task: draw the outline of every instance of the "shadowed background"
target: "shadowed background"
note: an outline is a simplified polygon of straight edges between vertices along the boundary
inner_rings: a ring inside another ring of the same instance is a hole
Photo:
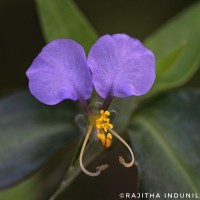
[[[0,36],[0,56],[1,60],[0,73],[0,87],[1,95],[8,94],[12,91],[27,87],[27,80],[24,74],[34,58],[45,44],[41,31],[37,14],[35,1],[31,0],[13,0],[12,2],[5,0],[0,0],[0,23],[1,27]],[[137,0],[101,0],[103,1],[95,0],[86,0],[88,1],[75,0],[77,4],[90,21],[99,34],[124,32],[142,40],[150,34],[169,19],[189,5],[195,2],[195,0],[165,0],[161,1],[157,0],[150,1],[146,0],[141,1]]]

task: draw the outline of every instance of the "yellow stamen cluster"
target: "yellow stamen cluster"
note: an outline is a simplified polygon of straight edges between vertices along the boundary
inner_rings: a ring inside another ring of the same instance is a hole
[[[101,110],[100,113],[100,115],[98,119],[96,119],[96,127],[99,131],[99,134],[98,132],[97,137],[100,141],[103,147],[108,148],[111,146],[112,142],[112,135],[109,133],[107,133],[108,132],[108,128],[113,128],[113,126],[110,122],[110,119],[108,117],[110,116],[110,112],[108,111]],[[106,131],[106,134],[105,133]]]
[[[119,161],[123,166],[127,167],[131,167],[134,163],[134,156],[132,151],[129,145],[124,141],[122,137],[117,134],[113,129],[113,125],[110,122],[109,115],[110,117],[110,112],[102,110],[101,110],[98,115],[95,111],[95,114],[90,116],[89,121],[91,122],[90,123],[87,130],[83,144],[81,148],[79,160],[81,169],[82,169],[84,173],[90,176],[97,176],[104,170],[108,168],[108,165],[106,164],[101,165],[96,167],[96,172],[91,172],[86,169],[83,163],[83,157],[86,146],[90,136],[93,130],[94,127],[95,129],[95,133],[97,130],[97,137],[100,141],[103,147],[108,148],[111,146],[112,142],[112,135],[119,139],[127,148],[129,151],[131,155],[131,162],[129,162],[127,163],[123,157],[119,156]]]

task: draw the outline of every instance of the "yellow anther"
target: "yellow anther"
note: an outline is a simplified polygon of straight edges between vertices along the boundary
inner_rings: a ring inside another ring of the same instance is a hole
[[[108,127],[110,127],[112,130],[113,126],[114,125],[110,124],[110,119],[109,118],[105,121],[107,122],[102,123],[101,125],[105,132],[107,132]]]
[[[98,133],[97,136],[97,137],[100,141],[102,146],[104,147],[105,145],[105,141],[106,143],[105,138],[105,134]]]
[[[107,135],[107,138],[112,139],[112,136],[109,132]]]
[[[96,121],[96,127],[97,129],[101,129],[102,127],[102,119],[100,118],[99,117]]]
[[[96,119],[96,127],[98,130],[103,129],[106,133],[108,128],[108,127],[113,128],[113,126],[114,125],[110,124],[110,119],[107,117],[111,114],[109,113],[111,112],[102,110],[100,112],[100,117]]]
[[[109,132],[106,137],[106,146],[104,147],[109,148],[111,146],[112,142],[112,136]]]
[[[109,115],[110,117],[110,112],[108,111],[101,110],[100,113],[100,118],[105,121],[106,120]]]
[[[104,110],[101,110],[100,113],[101,115],[104,114]]]
[[[105,135],[105,133],[103,133],[108,131],[108,128],[113,128],[113,126],[110,122],[110,119],[107,117],[111,114],[109,113],[111,112],[102,110],[101,109],[99,118],[96,119],[96,127],[99,131],[99,134],[98,132],[97,137],[100,141],[103,147],[108,148],[111,146],[112,142],[112,135],[109,133]]]
[[[109,148],[111,146],[112,142],[112,136],[109,132],[106,136],[104,133],[99,133],[98,135],[97,133],[97,138],[100,140],[101,144],[104,148]]]
[[[110,116],[110,112],[109,111],[105,111],[105,115]]]

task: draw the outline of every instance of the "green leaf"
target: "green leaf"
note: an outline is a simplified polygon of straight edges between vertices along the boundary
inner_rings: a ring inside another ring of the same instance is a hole
[[[68,38],[73,39],[82,44],[86,50],[89,50],[90,46],[94,43],[97,37],[97,35],[94,29],[93,28],[81,12],[73,2],[74,1],[68,0],[36,0],[38,8],[38,11],[44,35],[47,42],[59,38]]]
[[[157,62],[157,74],[156,81],[152,90],[148,95],[150,95],[172,88],[182,85],[190,79],[198,69],[200,62],[200,19],[200,3],[198,2],[174,18],[165,25],[151,36],[145,41],[146,44],[155,54]]]
[[[19,93],[6,98],[0,101],[0,113],[1,117],[0,122],[0,158],[1,162],[0,167],[0,188],[7,187],[17,182],[36,170],[52,155],[63,145],[68,145],[79,139],[80,133],[74,122],[74,118],[77,113],[76,109],[70,102],[50,107],[40,103],[29,94],[30,93]],[[72,151],[70,156],[72,159],[73,153]]]
[[[200,153],[200,148],[199,144],[200,140],[200,133],[199,135],[200,125],[199,121],[200,115],[200,91],[180,91],[176,93],[172,92],[162,96],[136,113],[128,129],[131,144],[136,155],[136,160],[138,163],[140,174],[140,180],[139,184],[141,192],[158,192],[162,193],[167,192],[174,192],[178,193],[183,192],[200,192],[200,161],[199,157]]]
[[[4,190],[0,191],[0,199],[7,200],[11,200],[15,199],[22,200],[40,200],[49,199],[56,189],[60,183],[65,173],[71,162],[71,158],[72,152],[76,150],[75,149],[77,144],[73,143],[65,146],[55,153],[34,175],[21,182],[16,185]]]
[[[30,178],[15,186],[5,190],[1,191],[0,192],[0,199],[6,200],[10,200],[14,199],[19,200],[34,200],[35,194],[35,189],[33,188],[37,187],[38,179],[37,175],[35,175]]]

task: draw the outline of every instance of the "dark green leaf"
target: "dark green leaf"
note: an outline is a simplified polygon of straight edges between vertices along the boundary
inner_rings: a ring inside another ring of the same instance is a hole
[[[162,91],[182,85],[190,79],[198,69],[200,62],[200,19],[200,3],[198,2],[192,6],[170,21],[146,40],[146,44],[155,54],[157,61],[157,76],[155,84],[153,88],[149,94],[157,93]]]
[[[74,142],[69,145],[67,145],[55,153],[34,175],[20,183],[7,189],[0,191],[0,199],[7,200],[12,200],[17,198],[17,200],[46,200],[50,198],[50,197],[54,192],[60,183],[63,178],[64,175],[71,162],[71,156],[75,150],[77,145],[77,140],[74,144]]]
[[[68,38],[73,39],[82,44],[87,51],[93,43],[97,39],[97,35],[93,28],[81,12],[73,2],[74,1],[68,0],[36,0],[38,8],[38,11],[40,18],[43,31],[45,37],[47,42],[59,38]]]
[[[70,102],[50,107],[40,103],[27,93],[20,93],[6,98],[0,101],[0,113],[1,117],[0,122],[0,158],[1,162],[0,167],[0,187],[3,188],[12,185],[40,167],[49,157],[55,153],[55,151],[63,145],[69,145],[80,137],[80,132],[75,125],[74,120],[77,110]],[[71,152],[71,157],[74,155]]]
[[[0,191],[0,199],[5,200],[10,200],[14,199],[19,200],[34,200],[35,194],[34,192],[36,191],[35,187],[36,187],[38,182],[38,178],[37,175],[35,175],[29,178],[17,185],[12,187],[5,190]]]
[[[200,161],[199,157],[200,153],[200,145],[199,147],[200,137],[199,131],[200,129],[200,125],[199,121],[200,117],[200,91],[183,91],[175,93],[175,92],[164,95],[157,100],[145,107],[134,116],[132,123],[129,127],[128,131],[133,149],[136,155],[136,161],[138,162],[140,173],[140,188],[142,192],[174,192],[178,193],[183,192],[200,192]]]

